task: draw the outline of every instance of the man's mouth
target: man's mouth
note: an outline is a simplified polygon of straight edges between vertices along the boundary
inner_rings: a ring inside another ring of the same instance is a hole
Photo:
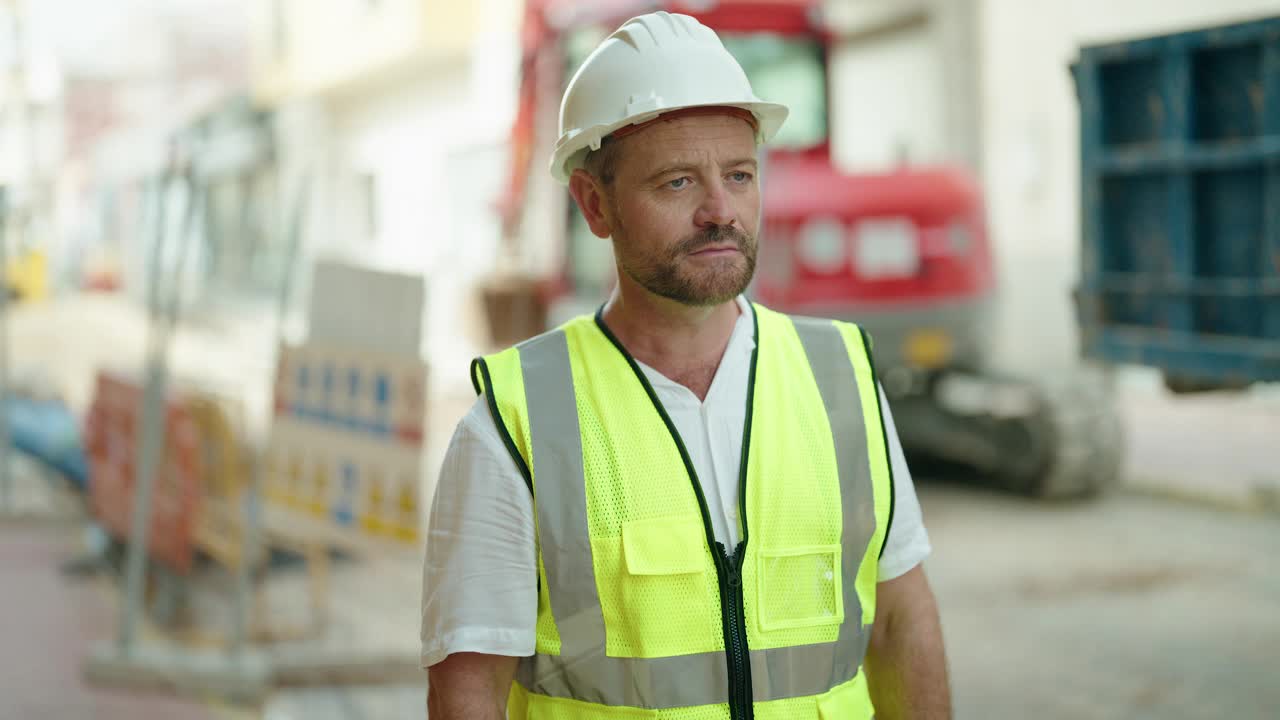
[[[695,256],[711,257],[741,252],[736,245],[721,245],[717,246],[705,247],[695,251],[689,254]]]

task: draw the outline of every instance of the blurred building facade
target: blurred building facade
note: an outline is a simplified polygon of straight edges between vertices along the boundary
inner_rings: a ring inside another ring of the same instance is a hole
[[[978,169],[982,162],[978,90],[981,67],[977,64],[979,0],[828,0],[826,18],[835,39],[830,60],[833,125],[832,149],[835,161],[851,172],[883,172],[904,164],[950,163]]]
[[[428,359],[446,380],[465,380],[467,360],[478,351],[484,328],[473,297],[474,281],[493,264],[499,233],[494,205],[505,170],[505,147],[514,109],[519,0],[443,3],[420,0],[348,0],[318,4],[301,0],[276,0],[251,5],[251,88],[257,104],[274,113],[274,149],[283,199],[289,204],[307,186],[302,267],[316,255],[337,256],[396,271],[425,274],[428,286],[424,334]]]
[[[15,0],[2,0],[0,4],[0,187],[5,193],[6,211],[0,216],[6,244],[6,265],[0,272],[7,287],[44,293],[44,279],[33,283],[27,280],[32,259],[42,267],[45,263],[54,229],[52,213],[58,160],[65,151],[66,113],[62,89],[63,79],[59,64],[48,48],[32,39],[29,14],[24,4]]]
[[[191,0],[164,4],[135,0],[107,7],[85,6],[72,0],[8,0],[0,5],[0,64],[8,71],[0,93],[0,180],[14,190],[19,202],[16,219],[24,228],[18,240],[48,256],[50,281],[54,287],[79,287],[85,276],[106,268],[117,280],[135,273],[138,255],[117,219],[131,212],[121,206],[140,178],[150,176],[160,164],[166,137],[229,90],[243,84],[243,46],[237,42],[235,29],[209,8],[239,7],[238,0]]]

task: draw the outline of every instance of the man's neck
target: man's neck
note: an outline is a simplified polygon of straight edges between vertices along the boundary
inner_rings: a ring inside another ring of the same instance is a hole
[[[711,307],[693,307],[651,294],[639,288],[624,288],[620,282],[603,311],[604,322],[633,357],[687,388],[701,400],[705,399],[740,313],[736,299]]]

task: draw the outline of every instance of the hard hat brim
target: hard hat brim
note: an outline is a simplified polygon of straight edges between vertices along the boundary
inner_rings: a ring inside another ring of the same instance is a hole
[[[675,111],[698,108],[712,108],[717,107],[736,108],[748,111],[756,118],[758,124],[756,135],[757,144],[765,144],[772,140],[787,118],[789,111],[785,105],[761,101],[743,102],[739,100],[691,104],[674,106],[625,118],[614,123],[589,127],[561,138],[554,149],[550,164],[550,172],[557,182],[567,185],[570,177],[575,169],[580,167],[587,151],[599,148],[602,140],[623,127],[645,123]]]

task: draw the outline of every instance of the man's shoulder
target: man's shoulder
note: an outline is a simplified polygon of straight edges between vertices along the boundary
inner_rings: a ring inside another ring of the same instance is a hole
[[[484,441],[491,439],[500,443],[500,437],[484,394],[477,396],[467,411],[458,421],[454,430],[452,444],[466,443],[479,440]]]

